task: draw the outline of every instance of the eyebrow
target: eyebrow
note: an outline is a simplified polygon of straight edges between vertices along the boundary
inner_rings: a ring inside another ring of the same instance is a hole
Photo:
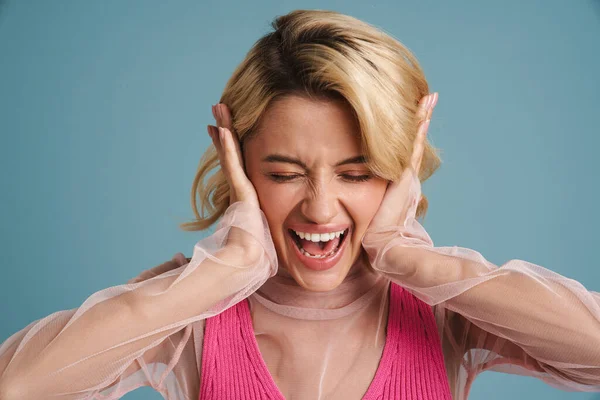
[[[300,160],[295,158],[282,155],[278,154],[272,154],[265,157],[261,160],[262,162],[275,163],[288,163],[295,164],[307,170],[310,169]],[[367,162],[365,156],[359,155],[361,156],[355,156],[341,161],[335,164],[335,167],[348,164],[363,164]]]

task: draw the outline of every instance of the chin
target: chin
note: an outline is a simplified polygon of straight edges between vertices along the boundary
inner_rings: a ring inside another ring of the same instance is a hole
[[[290,263],[280,263],[280,268],[281,274],[291,277],[297,284],[308,291],[319,292],[325,292],[333,290],[338,287],[353,270],[352,266],[358,267],[358,261],[361,255],[360,253],[352,257],[345,257],[338,262],[335,266],[327,270],[321,271],[316,271],[308,268],[296,259]]]
[[[323,292],[330,291],[338,287],[343,282],[349,271],[349,266],[339,269],[335,267],[326,271],[312,271],[305,268],[294,268],[288,269],[288,272],[300,286],[307,290],[315,292]]]

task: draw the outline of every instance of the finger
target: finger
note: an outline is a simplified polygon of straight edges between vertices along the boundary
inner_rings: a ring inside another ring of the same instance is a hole
[[[241,146],[239,142],[239,139],[233,128],[232,117],[231,113],[227,105],[221,103],[216,106],[217,114],[218,115],[222,125],[221,126],[227,129],[232,133],[232,137],[234,140],[235,149],[240,163],[243,169],[243,158],[241,150]]]
[[[175,262],[179,265],[177,266],[182,266],[190,262],[188,260],[183,253],[179,252],[172,257],[171,261]]]
[[[427,119],[427,113],[431,103],[432,103],[432,94],[428,94],[428,95],[423,96],[421,100],[419,102],[419,106],[417,112],[417,116],[419,121],[421,121]]]
[[[230,204],[237,201],[237,185],[234,176],[231,171],[236,169],[232,168],[231,155],[227,153],[225,136],[222,131],[225,128],[209,125],[208,130],[213,140],[213,143],[217,152],[220,168],[230,188]]]
[[[413,152],[411,156],[411,166],[415,172],[418,177],[419,174],[422,160],[425,146],[425,141],[430,122],[429,118],[428,120],[421,122],[413,147]]]
[[[213,106],[212,107],[213,116],[215,120],[216,125],[217,129],[219,127],[223,127],[223,120],[222,113],[219,106],[220,106],[220,103]]]
[[[433,109],[437,103],[437,100],[440,94],[436,93],[432,93],[425,96],[420,100],[418,109],[417,114],[419,120],[422,121],[427,119],[431,119],[431,116]]]
[[[428,131],[429,125],[433,110],[439,98],[439,94],[436,92],[426,96],[425,95],[421,101],[419,112],[421,117],[424,115],[424,121],[421,122],[418,132],[415,138],[415,142],[413,148],[413,152],[411,158],[411,165],[417,175],[419,174],[425,147],[427,131]]]
[[[218,118],[216,111],[216,105],[212,105],[211,107],[212,109],[212,113],[213,117],[217,122]]]
[[[218,158],[221,169],[225,175],[228,180],[230,179],[229,174],[227,170],[227,166],[225,163],[225,156],[222,143],[219,132],[218,128],[212,125],[208,125],[208,130],[213,142],[213,144],[217,153]]]
[[[231,166],[232,164],[230,159],[231,157],[227,152],[225,145],[224,136],[225,136],[222,132],[223,128],[210,125],[208,125],[208,130],[211,137],[217,153],[221,169],[231,186],[232,185]]]
[[[214,117],[216,124],[217,127],[222,126],[221,116],[220,113],[219,108],[219,104],[215,104],[217,105],[212,106],[213,117]]]
[[[208,125],[207,128],[208,133],[211,138],[216,151],[220,160],[222,161],[222,147],[220,141],[218,128],[212,125]]]
[[[218,128],[209,124],[208,130],[217,151],[222,169],[228,181],[233,187],[238,188],[238,183],[242,181],[246,177],[243,167],[239,142],[237,138],[225,125],[231,126],[231,115],[225,104],[219,104],[213,107],[213,115],[219,124]]]
[[[216,122],[216,126],[208,125],[208,132],[213,142],[214,146],[217,152],[222,165],[223,158],[222,153],[222,146],[219,133],[218,126],[222,126],[221,117],[219,109],[219,104],[212,106],[212,114]]]
[[[431,116],[434,108],[437,103],[438,98],[439,96],[437,92],[432,95],[431,102],[427,110],[427,115],[425,119],[431,119]]]
[[[220,125],[218,126],[221,126],[230,130],[231,132],[232,128],[232,120],[231,113],[229,109],[225,104],[221,103],[220,103],[216,105],[216,111],[217,115],[219,118]]]
[[[220,134],[222,135],[221,139],[223,147],[224,160],[227,171],[231,179],[230,183],[237,188],[242,189],[237,185],[241,182],[245,181],[247,178],[243,169],[241,157],[239,157],[239,153],[235,146],[235,141],[237,140],[229,129],[225,128],[219,128]]]

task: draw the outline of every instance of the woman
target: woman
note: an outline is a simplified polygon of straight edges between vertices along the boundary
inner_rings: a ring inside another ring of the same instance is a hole
[[[600,294],[586,290],[581,284],[531,263],[513,259],[499,268],[471,249],[435,246],[417,218],[424,216],[428,204],[419,187],[437,168],[441,160],[425,137],[438,94],[430,94],[423,72],[410,52],[393,38],[354,18],[326,11],[296,11],[275,20],[274,31],[260,39],[234,73],[213,113],[217,124],[208,128],[214,146],[204,154],[192,189],[192,203],[197,220],[182,227],[200,231],[219,221],[214,234],[196,243],[191,260],[178,253],[173,260],[145,272],[126,284],[95,292],[77,309],[58,312],[31,324],[5,341],[0,348],[0,399],[61,398],[117,398],[141,385],[151,386],[170,399],[376,399],[466,399],[474,376],[487,369],[537,377],[563,390],[600,391]],[[202,217],[195,204],[196,192],[201,199]],[[209,171],[218,167],[216,174],[203,183]]]

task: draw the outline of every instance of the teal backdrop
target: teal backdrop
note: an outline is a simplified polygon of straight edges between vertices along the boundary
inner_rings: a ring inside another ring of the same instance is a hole
[[[190,188],[201,155],[210,142],[204,126],[212,121],[210,106],[217,101],[228,78],[253,43],[266,32],[273,17],[298,8],[324,8],[349,14],[384,29],[407,45],[421,61],[432,90],[440,93],[429,136],[435,146],[442,149],[443,166],[422,187],[431,204],[424,224],[437,246],[455,245],[476,249],[497,266],[516,258],[538,264],[583,283],[589,290],[600,291],[600,270],[598,258],[600,132],[597,128],[600,106],[600,2],[595,0],[463,1],[336,1],[332,0],[212,1],[31,1],[7,0],[0,3],[0,247],[1,251],[0,342],[33,321],[58,310],[75,308],[95,291],[121,283],[181,251],[190,258],[194,244],[209,232],[185,233],[177,225],[192,218]],[[563,392],[534,379],[487,371],[475,379],[471,399],[600,399],[600,394]],[[161,399],[158,393],[144,387],[123,397],[129,399]]]

